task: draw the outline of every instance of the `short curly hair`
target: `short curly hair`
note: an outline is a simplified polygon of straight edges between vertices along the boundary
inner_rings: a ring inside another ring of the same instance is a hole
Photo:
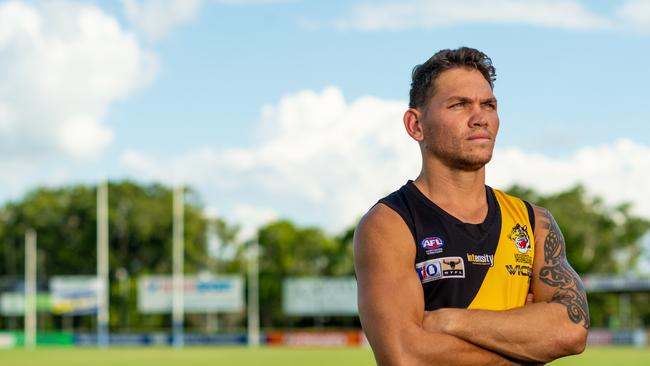
[[[435,81],[442,72],[455,68],[463,68],[476,70],[480,72],[488,82],[493,89],[496,78],[496,70],[492,64],[492,60],[485,54],[477,49],[466,47],[461,47],[455,50],[445,49],[436,53],[424,63],[419,65],[415,66],[412,72],[412,79],[409,104],[409,108],[419,108],[425,106],[427,102],[435,92]]]

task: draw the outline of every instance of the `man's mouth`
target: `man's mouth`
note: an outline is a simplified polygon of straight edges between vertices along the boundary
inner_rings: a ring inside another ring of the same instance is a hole
[[[467,138],[468,140],[473,141],[488,141],[492,140],[492,139],[491,135],[487,134],[475,134],[477,135],[472,135]]]

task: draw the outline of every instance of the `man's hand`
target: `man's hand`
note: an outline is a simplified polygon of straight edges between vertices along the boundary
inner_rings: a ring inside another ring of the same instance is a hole
[[[526,300],[525,306],[526,305],[528,305],[534,303],[534,297],[533,293],[528,293]]]
[[[429,332],[449,334],[451,328],[451,324],[453,324],[457,316],[462,316],[466,309],[443,308],[433,311],[426,311],[423,321],[423,328]]]

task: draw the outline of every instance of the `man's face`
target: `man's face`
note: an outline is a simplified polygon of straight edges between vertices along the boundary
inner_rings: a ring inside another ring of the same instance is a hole
[[[499,123],[496,99],[488,82],[479,71],[461,68],[454,68],[441,73],[435,82],[434,94],[422,111],[423,144],[426,154],[438,159],[447,166],[455,170],[472,171],[480,169],[491,159]]]

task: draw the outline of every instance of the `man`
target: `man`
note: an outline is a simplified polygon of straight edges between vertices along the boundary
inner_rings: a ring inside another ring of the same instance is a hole
[[[489,58],[480,51],[469,48],[441,51],[414,69],[409,108],[405,113],[403,120],[407,133],[420,144],[422,168],[418,177],[390,195],[380,200],[362,219],[355,233],[354,248],[356,273],[358,281],[360,319],[379,365],[512,365],[545,363],[566,355],[581,353],[585,347],[589,318],[586,296],[580,279],[566,260],[564,238],[549,211],[485,186],[485,165],[491,159],[499,124],[496,99],[493,93],[495,70]]]

